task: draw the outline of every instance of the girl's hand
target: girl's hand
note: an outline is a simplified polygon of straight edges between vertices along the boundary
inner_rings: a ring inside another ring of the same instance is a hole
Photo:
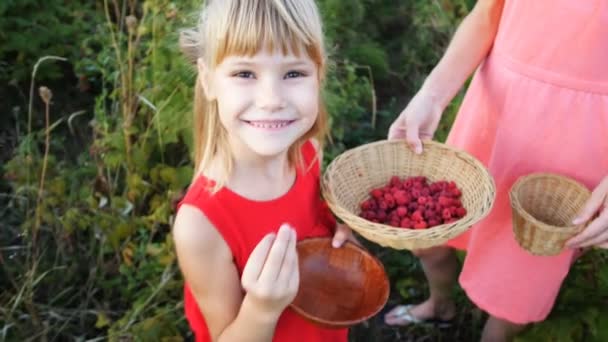
[[[608,175],[594,190],[590,198],[577,218],[572,222],[577,225],[590,222],[583,232],[574,237],[567,242],[566,246],[570,248],[579,248],[593,246],[597,246],[603,248],[608,248]],[[597,217],[593,217],[597,214]]]
[[[422,153],[422,146],[421,139],[432,139],[441,117],[443,111],[441,107],[434,98],[431,93],[422,88],[412,99],[396,120],[392,124],[389,129],[388,139],[401,139],[405,138],[409,146],[418,154]]]
[[[346,225],[341,223],[337,223],[332,242],[332,247],[338,248],[342,246],[346,241],[350,241],[360,246],[361,246],[360,242],[356,238],[352,232],[352,230]]]
[[[260,313],[277,320],[283,311],[293,300],[297,293],[299,285],[299,275],[298,260],[296,248],[296,232],[286,224],[283,224],[276,235],[270,234],[263,238],[251,254],[245,266],[241,279],[241,284],[247,292],[246,297]]]

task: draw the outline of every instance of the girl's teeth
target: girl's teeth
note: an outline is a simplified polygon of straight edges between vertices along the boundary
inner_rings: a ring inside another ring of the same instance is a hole
[[[281,128],[286,126],[290,123],[288,121],[272,122],[255,122],[251,121],[250,124],[258,128],[272,129]]]

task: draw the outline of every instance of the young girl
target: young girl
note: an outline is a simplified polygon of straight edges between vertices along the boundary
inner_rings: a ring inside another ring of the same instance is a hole
[[[479,68],[468,90],[446,143],[471,152],[488,167],[496,182],[498,194],[493,209],[487,218],[447,245],[467,251],[459,282],[471,300],[490,315],[482,334],[482,341],[508,341],[527,324],[544,320],[550,312],[562,283],[579,247],[605,246],[608,239],[608,209],[608,191],[608,0],[571,1],[567,0],[479,0],[472,11],[462,22],[444,56],[428,77],[423,86],[390,128],[389,138],[405,138],[418,153],[423,151],[419,140],[432,137],[444,109],[474,69]],[[533,172],[554,172],[578,179],[595,192],[575,224],[588,223],[586,230],[571,240],[566,250],[556,257],[534,257],[519,246],[513,236],[508,192],[517,178]],[[445,320],[454,317],[454,306],[449,294],[456,280],[458,265],[451,248],[441,247],[414,253],[420,257],[430,286],[430,299],[418,305],[398,306],[386,315],[387,324],[404,325],[438,318]]]
[[[194,180],[180,205],[173,231],[179,264],[185,279],[185,314],[198,341],[347,341],[347,329],[323,329],[308,322],[288,307],[297,293],[299,282],[298,260],[295,245],[299,239],[334,235],[334,246],[338,247],[352,235],[347,227],[337,224],[320,198],[319,185],[322,139],[326,131],[327,116],[319,96],[326,63],[320,16],[313,0],[208,0],[202,12],[198,29],[184,32],[182,43],[185,52],[198,69],[195,93],[194,127],[196,168]]]

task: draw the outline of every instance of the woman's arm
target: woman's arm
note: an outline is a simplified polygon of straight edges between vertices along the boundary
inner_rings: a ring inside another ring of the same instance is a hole
[[[486,56],[492,47],[498,28],[505,0],[479,0],[469,14],[463,19],[442,58],[427,78],[422,89],[430,94],[437,102],[442,110],[446,107],[470,75]]]
[[[479,0],[473,9],[464,19],[458,28],[444,55],[429,75],[421,88],[410,101],[406,107],[389,127],[388,139],[405,139],[410,147],[417,153],[422,153],[422,146],[421,139],[432,139],[439,123],[444,110],[473,71],[478,66],[488,53],[494,41],[501,17],[504,0]]]

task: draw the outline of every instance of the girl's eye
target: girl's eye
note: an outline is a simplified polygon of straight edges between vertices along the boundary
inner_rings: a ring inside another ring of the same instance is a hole
[[[235,77],[244,78],[254,78],[254,74],[252,72],[248,71],[242,71],[234,74]]]
[[[286,74],[285,78],[292,78],[301,77],[305,76],[304,73],[297,71],[290,71]]]

